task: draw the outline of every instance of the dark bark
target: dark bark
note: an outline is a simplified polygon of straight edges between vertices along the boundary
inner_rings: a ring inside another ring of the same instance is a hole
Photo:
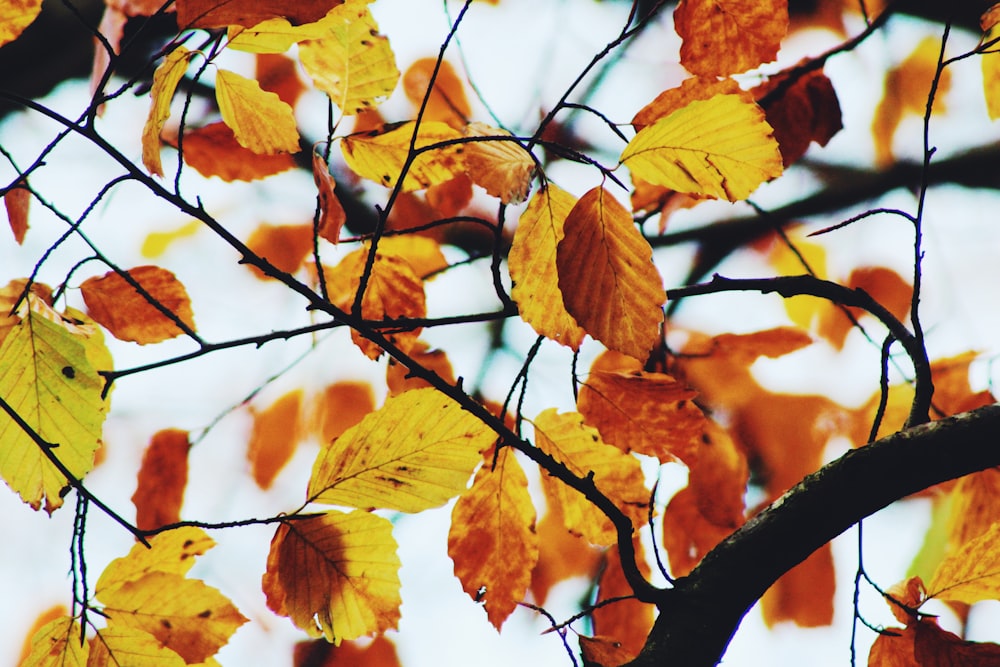
[[[629,667],[679,666],[694,667],[717,665],[746,612],[780,576],[805,559],[808,555],[858,522],[897,500],[944,481],[1000,465],[1000,404],[996,404],[903,431],[848,453],[808,477],[711,551],[690,575],[679,579],[659,605],[660,613],[642,654]]]

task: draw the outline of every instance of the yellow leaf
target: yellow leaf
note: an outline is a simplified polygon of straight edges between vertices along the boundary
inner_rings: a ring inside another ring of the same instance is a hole
[[[989,119],[994,120],[1000,119],[1000,55],[997,51],[997,46],[995,45],[981,55],[981,65],[984,93]],[[988,42],[1000,37],[1000,30],[997,25],[1000,18],[1000,11],[995,4],[982,18],[984,33],[983,40]]]
[[[466,593],[483,604],[489,620],[499,632],[506,619],[524,597],[539,553],[539,539],[535,529],[535,512],[527,487],[527,478],[510,448],[504,448],[498,454],[495,466],[490,461],[480,468],[470,489],[460,497],[453,509],[448,541],[448,552],[455,564],[454,570]]]
[[[295,625],[315,637],[322,635],[335,644],[398,627],[400,600],[399,564],[391,522],[379,516],[357,510],[347,514],[332,511],[314,518],[281,523],[272,540],[262,584],[269,608],[278,614],[290,617]]]
[[[635,226],[628,211],[603,188],[597,187],[586,193],[569,212],[564,224],[564,237],[558,242],[556,256],[559,289],[567,310],[586,332],[609,348],[641,360],[645,359],[658,340],[665,294],[660,276],[652,260],[652,248]]]
[[[463,156],[468,174],[474,182],[505,204],[519,204],[527,198],[535,170],[535,164],[530,153],[523,148],[518,142],[495,139],[464,144]],[[508,132],[480,123],[472,123],[464,128],[463,134],[467,137],[511,136]]]
[[[323,90],[345,115],[353,115],[376,106],[387,98],[395,88],[400,76],[393,52],[387,39],[378,33],[378,27],[368,9],[366,0],[349,0],[332,11],[322,22],[326,30],[321,38],[304,41],[298,46],[300,61],[318,89]]]
[[[994,523],[987,531],[967,542],[954,552],[945,557],[938,567],[927,588],[929,592],[928,597],[971,604],[984,600],[993,600],[1000,599],[1000,523]]]
[[[151,174],[163,176],[163,172],[160,157],[160,134],[170,113],[170,104],[177,86],[186,71],[191,52],[183,46],[179,46],[168,54],[154,73],[151,91],[151,106],[142,134],[142,161]]]
[[[534,195],[519,220],[509,255],[509,270],[513,282],[512,297],[517,304],[522,318],[532,326],[536,332],[577,351],[586,333],[566,310],[559,287],[556,260],[556,249],[564,234],[564,221],[574,207],[575,198],[551,182]]]
[[[378,250],[379,254],[401,258],[409,264],[418,277],[425,279],[448,266],[448,262],[441,249],[439,242],[434,239],[423,236],[403,235],[384,237],[379,241]]]
[[[216,544],[202,529],[193,527],[183,527],[162,533],[150,539],[151,548],[138,544],[133,546],[128,555],[111,561],[102,573],[95,587],[95,593],[100,599],[117,588],[131,581],[137,580],[149,573],[162,572],[183,575],[187,573],[194,564],[194,558],[204,553]]]
[[[349,167],[357,174],[388,187],[393,187],[398,180],[410,153],[410,145],[414,130],[414,123],[408,122],[387,131],[379,131],[346,137],[341,141],[342,152]],[[427,150],[415,158],[409,166],[403,182],[403,191],[410,191],[422,189],[445,182],[462,173],[463,165],[456,145]],[[461,138],[460,134],[443,122],[425,122],[420,125],[415,147],[419,149],[436,143]]]
[[[90,316],[107,329],[118,339],[145,344],[161,342],[184,333],[175,321],[165,315],[123,277],[111,270],[103,276],[90,278],[81,283],[81,290]],[[195,329],[190,300],[185,288],[172,272],[157,266],[145,265],[130,269],[126,272],[154,300],[190,329]]]
[[[6,0],[0,4],[0,47],[18,38],[21,34],[37,17],[41,10],[42,0]]]
[[[602,442],[596,430],[583,424],[582,417],[579,413],[558,414],[554,408],[541,412],[533,422],[537,446],[561,462],[572,472],[582,478],[592,475],[597,488],[616,504],[637,525],[641,525],[646,519],[649,495],[638,459]],[[617,542],[617,534],[611,521],[581,494],[549,474],[541,479],[549,504],[561,507],[566,528],[594,544],[606,546]]]
[[[364,319],[372,323],[403,318],[422,318],[426,316],[426,302],[423,284],[407,261],[397,255],[386,254],[381,251],[377,253],[361,304],[361,314]],[[327,289],[333,303],[344,310],[351,311],[370,249],[362,248],[345,257],[335,268],[326,271]],[[398,325],[391,325],[392,332],[384,335],[404,352],[410,352],[420,334],[421,327],[399,330]],[[370,359],[376,359],[384,352],[379,346],[366,339],[357,330],[351,330],[352,340]]]
[[[710,99],[694,101],[640,130],[623,151],[621,160],[636,178],[680,192],[735,201],[746,198],[762,183],[782,174],[782,160],[777,143],[760,107],[743,99],[738,95],[720,95]]]
[[[95,453],[101,442],[102,428],[109,404],[100,396],[105,383],[92,363],[98,351],[88,354],[88,346],[103,346],[92,325],[79,326],[70,321],[56,323],[50,317],[60,318],[33,293],[27,297],[20,321],[12,327],[0,346],[0,395],[43,440],[56,446],[55,453],[71,474],[80,479],[93,467]],[[14,421],[4,413],[0,413],[0,476],[36,511],[44,501],[46,511],[50,513],[62,505],[61,493],[67,485],[67,479],[45,456],[36,442]],[[48,307],[49,317],[38,312]]]
[[[32,648],[26,660],[21,663],[19,667],[86,667],[88,655],[88,647],[80,645],[80,627],[74,618],[62,617],[49,622],[36,632],[31,640]]]
[[[496,435],[478,419],[449,398],[430,388],[412,390],[388,399],[382,408],[364,417],[360,423],[344,432],[338,439],[321,451],[314,465],[307,494],[311,502],[362,508],[382,508],[413,513],[438,506],[464,491],[483,450],[492,443]]]
[[[150,232],[146,237],[142,244],[141,251],[142,256],[149,259],[153,259],[162,255],[168,250],[171,245],[180,240],[192,236],[198,232],[202,225],[200,221],[196,220],[192,220],[177,228],[170,231],[160,232]]]
[[[90,654],[86,667],[119,667],[125,665],[129,667],[184,667],[187,663],[177,652],[161,645],[157,638],[147,632],[133,627],[111,625],[97,631],[91,642]]]
[[[228,26],[228,48],[254,53],[278,54],[287,51],[293,44],[309,39],[321,38],[325,31],[324,19],[300,25],[292,25],[285,17],[276,17],[261,22],[249,28],[233,25]]]
[[[292,108],[274,93],[263,90],[257,82],[226,70],[219,70],[216,79],[216,97],[223,120],[233,131],[239,144],[255,153],[269,155],[280,153],[294,153],[299,151],[299,135]]]

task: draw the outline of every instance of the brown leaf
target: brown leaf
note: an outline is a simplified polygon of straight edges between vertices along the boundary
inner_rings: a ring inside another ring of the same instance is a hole
[[[28,228],[28,215],[31,196],[30,191],[24,187],[18,186],[10,189],[4,195],[4,202],[10,227],[16,242],[21,246]]]
[[[248,445],[247,456],[255,482],[262,489],[269,489],[276,476],[292,457],[299,440],[302,397],[302,390],[293,390],[283,395],[261,412],[251,411],[253,418],[253,425]]]
[[[767,121],[772,127],[786,167],[801,158],[813,141],[824,147],[832,137],[842,129],[841,111],[838,98],[830,80],[820,69],[799,78],[784,90],[779,96],[764,107]],[[780,86],[785,86],[789,75],[786,70],[751,91],[759,100]]]
[[[692,74],[706,76],[724,76],[743,72],[774,60],[788,27],[788,9],[786,0],[681,0],[674,13],[674,27],[682,39],[680,54],[681,64]]]
[[[663,545],[666,550],[672,574],[676,577],[685,576],[690,573],[703,557],[723,539],[731,533],[731,528],[719,526],[709,521],[701,512],[693,489],[689,486],[680,490],[672,497],[663,513]]]
[[[634,655],[622,645],[622,642],[612,637],[602,636],[589,637],[580,635],[579,639],[581,652],[587,664],[594,664],[609,667],[621,665],[632,659]]]
[[[289,170],[295,166],[294,158],[290,154],[260,155],[239,145],[232,130],[220,121],[197,129],[185,131],[183,141],[183,156],[184,162],[206,177],[216,176],[227,182],[256,180]],[[176,147],[177,142],[168,138],[168,142]]]
[[[141,530],[151,530],[180,521],[180,511],[187,482],[190,444],[187,431],[176,429],[167,429],[155,433],[144,454],[138,477],[138,486],[131,499],[136,508],[136,526]]]
[[[343,4],[343,0],[301,0],[291,3],[281,0],[178,0],[176,4],[178,25],[183,29],[194,28],[219,28],[235,25],[250,27],[269,19],[282,17],[286,18],[294,25],[298,25],[318,21],[332,8]]]
[[[89,315],[117,338],[142,344],[156,343],[181,335],[183,331],[174,320],[166,315],[136,290],[123,276],[111,271],[101,277],[93,277],[84,281],[80,288],[87,306]],[[150,297],[182,323],[193,330],[194,324],[190,300],[184,287],[172,272],[157,266],[148,265],[132,268],[126,272]]]
[[[934,619],[925,618],[903,629],[887,628],[893,634],[883,633],[877,637],[870,651],[868,663],[869,667],[988,667],[998,664],[1000,660],[1000,648],[997,644],[966,641],[951,633],[940,628]]]
[[[319,236],[335,244],[339,243],[340,232],[346,221],[346,214],[342,205],[335,193],[336,183],[325,160],[317,153],[313,151],[312,160],[312,166],[314,181],[318,189],[320,212],[318,231]]]
[[[518,204],[526,200],[535,174],[535,163],[530,153],[516,141],[506,141],[501,139],[485,140],[464,144],[463,153],[467,173],[475,183],[505,204]],[[495,137],[511,136],[508,132],[480,123],[471,123],[464,128],[463,133],[465,137]]]
[[[383,635],[379,635],[366,645],[356,642],[342,642],[338,647],[324,640],[316,640],[296,643],[293,652],[293,667],[401,667],[394,643]]]
[[[413,349],[409,352],[409,356],[417,363],[423,367],[436,373],[449,384],[454,384],[455,378],[451,364],[445,352],[439,349],[429,349],[428,344],[422,341],[417,341]],[[394,396],[413,389],[430,386],[428,382],[411,374],[408,368],[394,359],[389,359],[386,371],[386,379],[390,395]]]
[[[274,93],[284,102],[293,108],[301,95],[306,89],[298,75],[297,63],[291,58],[283,54],[260,53],[255,55],[255,77],[263,89]]]

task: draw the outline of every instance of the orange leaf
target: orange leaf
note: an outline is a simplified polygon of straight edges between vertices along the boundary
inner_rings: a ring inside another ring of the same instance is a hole
[[[1000,524],[994,522],[985,532],[972,538],[947,555],[939,565],[927,587],[930,592],[929,597],[970,604],[985,600],[993,600],[1000,599],[1000,531]]]
[[[908,313],[912,297],[912,286],[894,271],[884,267],[861,267],[852,271],[845,286],[854,289],[862,289],[883,306],[898,319],[902,321]],[[817,329],[817,333],[838,348],[842,348],[847,334],[854,325],[841,308],[827,302],[821,312]],[[860,309],[848,308],[848,312],[857,320],[865,314]]]
[[[183,136],[183,160],[205,177],[217,176],[227,182],[236,181],[250,181],[267,177],[293,168],[296,164],[290,154],[261,155],[243,147],[238,143],[232,130],[221,121],[196,129],[185,132]]]
[[[579,348],[586,333],[566,310],[560,290],[556,263],[557,246],[564,236],[564,222],[575,204],[575,199],[551,182],[535,194],[520,217],[509,254],[509,270],[513,283],[512,296],[518,306],[521,317],[533,327],[536,332],[575,350]]]
[[[439,218],[452,217],[457,215],[468,206],[472,199],[473,194],[472,181],[467,174],[461,174],[447,181],[429,187],[425,193],[426,203],[433,208]]]
[[[429,349],[427,343],[418,340],[408,355],[424,368],[433,371],[451,385],[455,382],[454,372],[445,351],[437,349]],[[425,380],[411,375],[409,369],[395,359],[390,358],[386,370],[386,378],[390,396],[394,396],[413,389],[430,386]]]
[[[289,616],[295,625],[315,638],[322,635],[335,644],[396,628],[400,617],[399,564],[390,521],[359,509],[349,513],[329,512],[312,518],[282,523],[273,537],[262,584],[269,609],[280,615]]]
[[[423,118],[430,121],[442,121],[457,130],[462,130],[466,125],[471,114],[471,109],[465,94],[464,85],[449,62],[442,60],[427,100]],[[402,82],[404,91],[410,102],[419,107],[427,94],[432,74],[437,63],[437,58],[422,58],[413,62],[403,76]]]
[[[713,77],[702,78],[697,76],[683,80],[680,86],[662,91],[657,97],[637,112],[632,120],[632,125],[637,132],[675,111],[679,110],[692,102],[707,100],[719,95],[737,95],[747,102],[752,102],[755,98],[748,92],[742,90],[737,82],[732,79],[717,79]]]
[[[112,271],[101,277],[92,277],[82,282],[81,289],[90,316],[119,339],[144,344],[160,342],[181,335],[183,331],[174,320],[166,315],[122,276]],[[190,329],[195,329],[190,300],[184,287],[170,271],[156,266],[147,265],[133,268],[126,272],[146,293],[152,299]]]
[[[293,108],[301,95],[306,89],[298,75],[296,61],[283,54],[260,53],[255,55],[255,75],[262,89],[275,93],[284,102]]]
[[[294,25],[314,22],[324,17],[330,9],[343,3],[343,0],[299,0],[294,3],[290,3],[284,0],[178,0],[176,4],[178,25],[183,29],[192,28],[218,28],[236,25],[251,27],[263,21],[273,18],[285,17]]]
[[[928,599],[922,579],[918,576],[914,576],[895,584],[887,589],[885,593],[886,600],[895,618],[904,625],[913,622],[914,612]]]
[[[835,587],[835,578],[832,552],[829,542],[821,547],[798,565],[787,572],[772,585],[761,599],[761,610],[766,624],[769,628],[782,621],[791,621],[802,627],[817,627],[829,625],[833,622],[834,609],[833,598]]]
[[[582,416],[577,413],[558,414],[553,407],[539,414],[534,421],[536,446],[562,463],[572,472],[582,478],[592,476],[598,489],[613,502],[637,525],[644,523],[648,510],[649,494],[638,459],[601,441],[595,429],[583,424]],[[609,545],[617,542],[617,533],[609,519],[580,493],[570,488],[553,476],[547,475],[541,480],[550,505],[559,505],[562,510],[566,528],[597,545]]]
[[[16,242],[20,245],[22,244],[28,228],[28,216],[31,193],[27,188],[16,186],[7,191],[3,197],[10,227]]]
[[[624,647],[621,641],[615,638],[601,635],[590,637],[581,635],[579,638],[581,653],[587,664],[595,664],[610,667],[624,664],[635,657],[633,653]]]
[[[339,646],[335,646],[324,640],[317,640],[296,643],[293,653],[293,667],[401,667],[394,643],[383,635],[379,635],[366,645],[362,646],[357,642],[344,642]]]
[[[632,598],[613,602],[596,608],[592,614],[594,631],[598,636],[611,637],[619,644],[627,659],[618,663],[604,664],[609,667],[613,664],[621,664],[636,657],[645,644],[654,620],[654,605]],[[617,545],[613,545],[605,554],[605,565],[598,583],[597,604],[619,597],[628,597],[633,595],[633,591],[624,575]],[[636,557],[643,575],[648,579],[651,573],[650,568],[644,557],[641,540],[635,539]]]
[[[579,393],[578,408],[588,424],[597,428],[605,442],[612,444],[627,452],[632,451],[656,457],[662,462],[680,459],[691,465],[695,459],[701,436],[705,427],[705,416],[692,400],[698,392],[668,375],[659,373],[594,371],[586,380]]]
[[[302,390],[293,390],[283,395],[263,411],[258,413],[251,408],[253,419],[253,425],[249,441],[247,455],[255,482],[261,489],[268,489],[272,484],[276,476],[292,457],[299,439]]]
[[[992,468],[961,477],[950,492],[950,504],[948,516],[948,541],[947,548],[951,551],[959,548],[973,539],[987,532],[1000,515],[1000,468]]]
[[[251,234],[246,244],[253,252],[262,257],[283,272],[294,273],[298,271],[313,248],[313,228],[311,224],[288,225],[279,225],[261,224]],[[256,277],[263,280],[269,279],[257,266],[247,265]]]
[[[596,576],[602,556],[602,550],[587,543],[584,539],[567,531],[562,513],[562,508],[557,505],[549,505],[548,511],[538,523],[539,554],[538,561],[532,573],[530,590],[536,604],[545,605],[549,591],[558,583],[571,578],[581,576],[591,580]]]
[[[26,28],[33,23],[38,16],[42,8],[42,0],[9,0],[0,7],[0,45],[4,45],[17,39]]]
[[[385,330],[377,323],[402,318],[422,318],[426,316],[426,305],[423,283],[406,260],[394,255],[378,252],[366,285],[361,305],[361,316],[379,330]],[[326,270],[327,288],[333,303],[344,310],[351,311],[370,249],[362,248],[347,255],[335,268]],[[414,327],[400,331],[398,326],[388,325],[393,331],[384,334],[405,353],[412,349],[421,331],[421,327]],[[364,338],[355,330],[351,330],[352,340],[370,359],[376,359],[384,352],[379,346]]]
[[[774,137],[778,142],[785,167],[800,159],[813,141],[823,147],[843,128],[839,101],[831,81],[820,69],[799,78],[782,92],[779,97],[764,106],[766,120],[774,130]],[[752,93],[759,99],[786,83],[788,76],[787,71],[771,78],[763,84],[753,89]]]
[[[346,213],[335,193],[336,183],[325,160],[317,153],[313,151],[312,160],[312,166],[314,181],[318,189],[320,212],[318,235],[334,244],[338,244],[341,230],[346,221]]]
[[[387,256],[396,257],[406,261],[418,277],[426,279],[448,266],[448,262],[443,253],[439,241],[423,236],[390,236],[381,239],[378,246],[378,253]]]
[[[998,664],[1000,660],[1000,648],[997,644],[966,641],[952,633],[941,629],[933,619],[925,618],[903,629],[887,628],[893,634],[883,633],[878,636],[870,649],[868,667],[951,667],[955,665],[966,667],[987,667]]]
[[[497,631],[523,598],[531,580],[531,573],[538,558],[538,536],[535,531],[535,512],[527,487],[527,478],[510,448],[504,448],[499,451],[494,465],[491,457],[478,471],[470,489],[460,496],[453,510],[448,540],[448,552],[455,564],[454,570],[466,593],[484,605],[489,620]]]
[[[704,429],[699,439],[699,444],[694,463],[690,465],[688,484],[695,496],[696,505],[702,516],[712,524],[732,530],[738,528],[745,520],[745,497],[749,475],[749,468],[745,452],[735,443],[726,430],[713,420],[706,420]]]
[[[636,228],[628,211],[603,188],[597,187],[587,192],[576,204],[565,219],[563,240],[558,241],[556,259],[560,290],[567,310],[588,333],[608,347],[644,361],[658,340],[663,317],[662,306],[665,300],[662,279],[652,261],[652,248]]]
[[[535,163],[530,153],[514,140],[486,139],[463,145],[463,154],[467,173],[475,183],[505,204],[519,204],[527,198],[535,171]],[[463,133],[465,137],[500,137],[511,136],[508,132],[491,127],[482,123],[471,123],[464,128]]]
[[[317,435],[322,443],[328,443],[337,438],[345,431],[359,422],[363,417],[375,410],[375,400],[371,385],[366,382],[354,382],[344,381],[329,385],[314,399],[311,414],[310,430]]]
[[[672,497],[663,513],[663,545],[666,550],[672,574],[676,577],[685,576],[690,573],[703,557],[723,539],[731,533],[731,529],[714,524],[705,517],[700,510],[694,490],[689,486],[680,490]]]
[[[180,521],[180,515],[188,474],[188,454],[190,447],[187,430],[167,429],[154,434],[144,454],[138,477],[138,486],[131,499],[136,508],[136,526],[142,530],[151,530]]]
[[[707,76],[725,76],[743,72],[775,59],[782,40],[788,30],[788,13],[787,0],[681,0],[674,13],[674,27],[682,39],[680,54],[681,64],[692,74]]]

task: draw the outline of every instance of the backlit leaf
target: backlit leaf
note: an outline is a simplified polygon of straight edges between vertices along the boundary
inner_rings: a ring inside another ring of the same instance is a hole
[[[725,76],[742,72],[774,60],[788,26],[788,0],[681,0],[674,13],[674,27],[682,39],[680,54],[681,64],[693,74],[708,76]]]
[[[441,244],[434,239],[423,236],[402,235],[385,237],[380,240],[378,247],[378,252],[383,255],[397,257],[404,260],[410,265],[417,276],[426,280],[449,265],[441,249]]]
[[[347,514],[331,512],[313,518],[282,523],[273,537],[262,584],[269,608],[279,615],[289,616],[295,625],[315,637],[322,635],[335,644],[396,628],[400,617],[400,585],[398,574],[400,565],[390,522],[379,516],[357,510]]]
[[[994,46],[980,55],[981,70],[983,79],[983,87],[987,110],[990,119],[995,120],[1000,117],[1000,55]],[[995,40],[1000,34],[998,27],[1000,12],[995,4],[981,16],[980,24],[984,33],[982,42],[989,42]]]
[[[414,126],[411,121],[385,131],[379,131],[345,137],[341,143],[342,151],[348,166],[357,174],[388,187],[394,187],[410,154],[410,146]],[[462,171],[463,164],[456,145],[427,150],[415,158],[410,165],[403,182],[403,191],[409,191],[423,189],[452,179]],[[444,141],[460,138],[461,134],[442,122],[425,122],[420,125],[415,147],[419,149]]]
[[[446,353],[439,349],[429,349],[427,343],[418,340],[414,347],[409,353],[410,357],[424,368],[433,371],[450,384],[456,382],[452,366]],[[390,395],[397,395],[413,389],[431,386],[426,380],[412,375],[410,371],[406,366],[394,359],[389,359],[386,371],[386,380]]]
[[[465,490],[482,451],[492,443],[496,436],[484,423],[433,388],[412,390],[387,400],[381,409],[368,415],[320,452],[313,469],[307,494],[311,502],[362,508],[381,508],[415,512],[438,506]]]
[[[640,130],[627,145],[620,158],[634,176],[644,181],[680,192],[736,201],[746,198],[762,183],[782,174],[781,155],[771,127],[766,122],[763,110],[755,104],[746,102],[740,95],[720,95],[710,99],[695,101]]]
[[[192,220],[185,224],[169,231],[155,232],[150,232],[142,243],[141,253],[144,258],[153,259],[160,257],[176,242],[195,235],[203,224],[197,220]]]
[[[31,652],[19,667],[86,667],[89,650],[87,646],[80,645],[80,627],[75,618],[63,617],[51,621],[36,632],[31,640],[32,646]]]
[[[141,544],[134,545],[127,556],[115,559],[105,567],[94,589],[99,599],[103,599],[106,594],[131,581],[136,581],[150,573],[161,572],[183,575],[187,573],[194,564],[195,557],[204,554],[216,544],[202,529],[186,526],[159,534],[150,539],[151,549]]]
[[[121,275],[111,270],[103,276],[89,278],[82,283],[80,288],[87,306],[89,315],[119,339],[144,344],[155,343],[182,335],[183,331],[174,320],[170,318],[152,303]],[[191,330],[195,329],[190,300],[183,285],[172,272],[157,266],[145,265],[130,269],[126,272],[151,298]]]
[[[342,642],[338,647],[323,639],[300,642],[295,645],[293,653],[293,667],[401,667],[394,643],[384,635],[378,635],[369,642]]]
[[[548,510],[536,526],[539,539],[539,554],[538,561],[532,573],[530,590],[534,602],[539,605],[545,605],[549,591],[559,582],[576,577],[585,577],[592,580],[597,574],[603,555],[603,548],[591,545],[581,537],[566,530],[561,508],[556,505],[549,505]]]
[[[312,158],[312,166],[314,181],[317,186],[320,210],[320,217],[318,227],[318,235],[334,244],[339,243],[340,232],[346,221],[346,213],[335,193],[336,184],[326,162],[318,153],[314,152]]]
[[[461,496],[453,509],[448,540],[448,552],[455,564],[455,573],[467,594],[483,604],[490,622],[499,631],[503,623],[524,597],[531,579],[531,573],[538,558],[538,536],[535,531],[535,512],[527,487],[527,478],[510,448],[502,448],[498,454],[494,466],[490,460],[479,469],[470,489]]]
[[[86,667],[118,667],[125,665],[132,667],[184,667],[187,663],[177,652],[161,645],[157,638],[141,629],[117,624],[110,624],[107,628],[99,629],[90,641],[90,654]]]
[[[688,575],[707,553],[732,532],[730,528],[718,525],[709,520],[700,510],[694,489],[688,486],[674,494],[663,513],[662,529],[663,533],[662,543],[667,554],[672,576],[679,577]]]
[[[665,296],[660,275],[652,261],[652,248],[635,226],[629,213],[615,198],[601,186],[587,192],[575,205],[566,217],[563,228],[564,236],[558,243],[556,253],[558,283],[566,309],[586,332],[609,348],[640,359],[646,358],[660,336]]]
[[[294,274],[300,269],[313,248],[313,225],[307,224],[277,225],[261,224],[253,231],[247,240],[247,245],[253,252],[262,257],[281,271]],[[258,279],[267,279],[266,275],[258,268],[251,265],[250,269]]]
[[[188,455],[190,444],[187,432],[179,429],[165,429],[154,434],[144,454],[138,477],[137,488],[132,497],[132,501],[136,508],[136,526],[142,530],[150,530],[179,521],[188,475]]]
[[[216,176],[226,182],[237,181],[251,181],[289,170],[296,165],[292,156],[286,153],[271,155],[261,155],[241,146],[236,139],[232,129],[220,121],[184,133],[183,154],[184,162],[206,177]]]
[[[539,414],[534,421],[536,445],[562,463],[572,472],[582,478],[592,475],[597,488],[631,518],[635,525],[641,525],[647,513],[649,495],[638,459],[601,441],[596,430],[583,424],[582,416],[577,413],[558,414],[555,409],[548,409]],[[617,534],[609,519],[580,493],[547,474],[542,480],[548,502],[561,507],[566,528],[597,545],[609,545],[617,542]]]
[[[163,172],[160,157],[160,134],[169,115],[171,102],[176,88],[186,71],[191,52],[183,46],[179,46],[168,54],[154,72],[151,92],[151,106],[142,134],[142,157],[143,163],[151,174],[162,176]]]
[[[190,28],[218,28],[236,25],[251,27],[264,21],[278,17],[285,17],[294,25],[313,23],[324,17],[330,9],[342,4],[342,0],[298,0],[292,4],[284,0],[177,0],[176,4],[178,25],[183,29]]]
[[[403,89],[409,101],[419,108],[427,96],[423,119],[430,121],[443,121],[458,131],[463,129],[467,124],[472,112],[466,96],[463,83],[448,60],[441,60],[439,67],[437,58],[421,58],[416,60],[409,66],[402,79]],[[428,97],[428,90],[435,67],[439,69]]]
[[[295,26],[282,16],[266,20],[249,27],[230,25],[228,32],[229,40],[227,48],[261,54],[277,54],[284,53],[294,44],[307,39],[315,39],[323,36],[326,28],[322,19],[318,21]]]
[[[5,0],[0,6],[0,46],[13,41],[18,38],[21,34],[37,17],[41,10],[42,0]]]
[[[963,640],[958,636],[939,627],[933,618],[924,618],[902,629],[896,628],[887,628],[888,632],[879,634],[871,648],[868,661],[868,667],[951,667],[959,665],[966,667],[988,667],[1000,662],[1000,646],[990,643],[982,643]]]
[[[708,100],[720,95],[737,95],[750,104],[754,98],[750,93],[741,89],[738,83],[731,78],[717,79],[713,77],[693,77],[683,80],[680,86],[664,90],[635,114],[631,122],[637,132],[674,112],[683,108],[692,102]]]
[[[109,404],[100,397],[105,383],[94,366],[98,346],[103,348],[103,341],[92,325],[78,325],[59,316],[32,292],[22,306],[18,320],[9,330],[0,346],[0,396],[45,441],[54,445],[59,459],[75,478],[81,478],[93,467],[95,454],[101,442],[102,428]],[[67,479],[44,455],[35,441],[14,421],[4,413],[0,413],[0,476],[36,511],[43,503],[49,514],[63,504],[61,493],[67,485]],[[92,344],[95,352],[88,354],[88,348]]]
[[[841,108],[833,84],[820,69],[800,77],[765,106],[765,116],[768,123],[774,130],[774,136],[778,143],[785,168],[805,154],[812,141],[824,147],[842,128]],[[787,83],[788,71],[768,79],[769,80],[751,91],[759,99]]]
[[[505,204],[519,204],[527,198],[535,170],[535,164],[531,155],[518,142],[495,139],[463,144],[463,156],[468,174],[475,183]],[[463,134],[467,137],[511,136],[506,132],[481,123],[471,123],[464,128]]]
[[[598,582],[597,605],[621,597],[629,598],[597,606],[592,613],[595,635],[614,638],[629,661],[636,657],[644,645],[653,625],[655,605],[642,602],[632,597],[633,589],[625,577],[617,545],[613,545],[606,551],[604,568]],[[640,571],[648,580],[651,574],[651,569],[644,555],[642,543],[637,535],[633,542]]]
[[[281,54],[257,54],[255,58],[255,77],[263,89],[273,92],[283,101],[294,109],[299,98],[306,89],[298,73],[297,62],[288,56]]]
[[[353,115],[378,105],[392,93],[399,79],[395,56],[387,39],[378,33],[378,27],[367,7],[368,0],[348,0],[331,12],[322,23],[326,29],[322,37],[301,42],[299,46],[299,58],[306,72],[312,77],[315,87],[326,93],[344,115]]]
[[[4,204],[13,237],[18,244],[22,244],[28,228],[28,216],[31,194],[26,187],[12,187],[3,196]]]
[[[258,486],[263,489],[269,489],[277,475],[292,457],[300,437],[300,421],[302,398],[302,390],[293,390],[281,396],[261,412],[252,411],[253,423],[247,453],[253,477]]]
[[[928,585],[929,597],[971,604],[979,601],[1000,599],[1000,527],[1000,523],[994,523],[986,532],[972,539],[944,558]]]
[[[536,332],[575,350],[579,348],[586,333],[566,310],[559,286],[556,259],[557,246],[564,236],[564,222],[576,202],[575,198],[551,182],[535,194],[520,217],[508,258],[510,275],[513,281],[512,297],[517,304],[521,317],[533,327]]]
[[[310,430],[317,435],[321,443],[327,443],[339,437],[349,428],[357,424],[368,414],[375,410],[375,399],[371,385],[366,382],[343,381],[329,385],[314,398],[310,416]]]
[[[219,70],[216,77],[216,97],[223,120],[232,130],[239,144],[255,153],[267,155],[282,153],[294,153],[299,151],[299,135],[292,108],[280,99],[277,94],[262,89],[258,82],[226,70]]]
[[[819,548],[803,561],[783,575],[772,585],[761,599],[761,610],[766,626],[771,627],[783,621],[791,621],[801,627],[820,627],[829,625],[833,622],[834,608],[833,596],[836,584],[832,551],[828,542]]]

